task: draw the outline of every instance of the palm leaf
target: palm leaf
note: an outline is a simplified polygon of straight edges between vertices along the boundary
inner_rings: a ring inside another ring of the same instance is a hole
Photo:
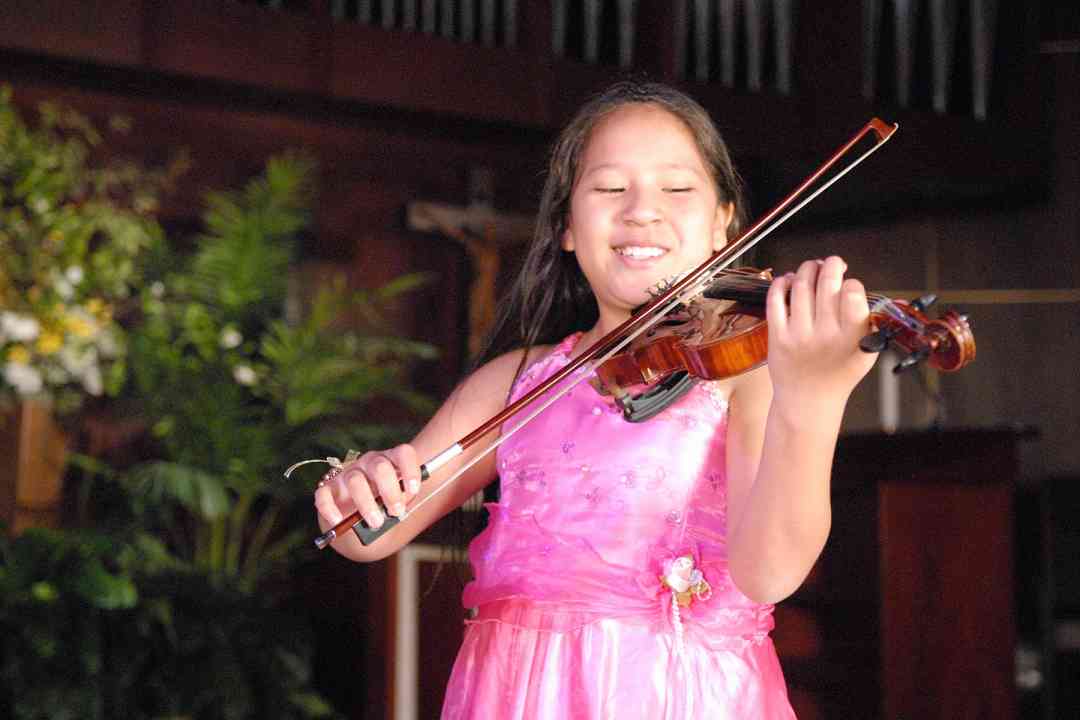
[[[201,518],[208,521],[223,517],[231,508],[231,500],[219,476],[196,468],[171,462],[159,461],[140,465],[130,472],[127,480],[128,486],[138,502],[147,505],[177,504]]]

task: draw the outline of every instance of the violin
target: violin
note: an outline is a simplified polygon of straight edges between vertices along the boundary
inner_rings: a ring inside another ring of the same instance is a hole
[[[767,338],[762,299],[770,281],[759,271],[726,270],[730,264],[876,151],[899,129],[874,117],[780,203],[706,261],[673,282],[643,308],[552,375],[464,437],[421,465],[421,481],[498,429],[502,432],[425,496],[414,503],[400,518],[384,512],[385,520],[378,529],[370,529],[356,511],[313,541],[322,550],[342,533],[352,529],[364,546],[372,543],[446,488],[571,389],[618,356],[605,372],[612,384],[606,388],[617,397],[628,396],[627,386],[659,378],[655,391],[637,399],[647,414],[667,406],[698,379],[690,373],[743,372],[766,360]],[[954,314],[932,321],[924,315],[926,299],[905,303],[880,297],[870,300],[874,331],[859,344],[867,352],[879,352],[891,343],[910,350],[909,366],[925,360],[942,369],[957,369],[974,358],[974,343],[966,318]],[[696,330],[673,331],[683,324],[680,313],[705,315],[702,300],[724,300],[733,308],[726,319],[722,311],[714,317],[724,330],[708,340],[694,341]],[[287,478],[298,466],[311,462],[325,462],[338,469],[345,463],[336,458],[299,461],[284,472]],[[657,327],[672,331],[657,335],[654,343],[637,339]],[[857,151],[857,158],[841,166],[840,160]],[[635,350],[650,348],[639,355],[648,361],[639,364]],[[869,149],[855,150],[869,141]]]
[[[718,380],[738,375],[765,364],[768,353],[768,334],[764,305],[772,277],[771,271],[737,267],[720,271],[699,295],[675,309],[632,342],[624,352],[617,353],[600,365],[590,383],[601,395],[613,396],[628,421],[642,423],[683,396],[699,380]],[[967,317],[950,310],[939,319],[930,320],[924,312],[937,299],[930,294],[909,302],[868,293],[871,331],[859,344],[865,352],[879,352],[891,345],[907,354],[893,369],[900,373],[924,362],[940,371],[953,372],[973,361],[977,350]],[[650,389],[634,396],[628,388],[644,385]]]

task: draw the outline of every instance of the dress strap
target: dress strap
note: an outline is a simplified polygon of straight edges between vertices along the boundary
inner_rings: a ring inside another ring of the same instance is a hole
[[[551,351],[528,366],[520,373],[514,381],[510,399],[511,401],[515,400],[567,362],[570,354],[583,334],[580,330],[569,335],[552,348]]]

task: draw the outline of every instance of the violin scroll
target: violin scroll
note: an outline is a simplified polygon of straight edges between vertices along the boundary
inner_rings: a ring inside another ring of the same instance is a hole
[[[925,361],[932,367],[943,372],[954,372],[973,361],[976,354],[976,345],[967,316],[953,311],[947,311],[939,319],[930,319],[924,312],[937,298],[933,295],[926,295],[910,302],[883,298],[871,305],[871,323],[875,331],[862,339],[859,347],[866,352],[880,352],[892,344],[908,354],[893,370],[897,373],[905,371]]]

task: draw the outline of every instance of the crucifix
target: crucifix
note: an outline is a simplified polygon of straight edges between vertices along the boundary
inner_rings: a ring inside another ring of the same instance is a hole
[[[425,232],[435,232],[461,243],[468,253],[474,268],[474,276],[470,286],[468,306],[469,331],[467,348],[471,358],[481,351],[484,340],[494,324],[497,303],[496,284],[501,262],[500,250],[516,245],[526,243],[532,238],[534,219],[530,215],[497,212],[491,204],[491,172],[483,170],[474,170],[470,175],[470,203],[466,206],[456,206],[444,203],[420,201],[408,203],[406,210],[406,222],[409,229]]]

